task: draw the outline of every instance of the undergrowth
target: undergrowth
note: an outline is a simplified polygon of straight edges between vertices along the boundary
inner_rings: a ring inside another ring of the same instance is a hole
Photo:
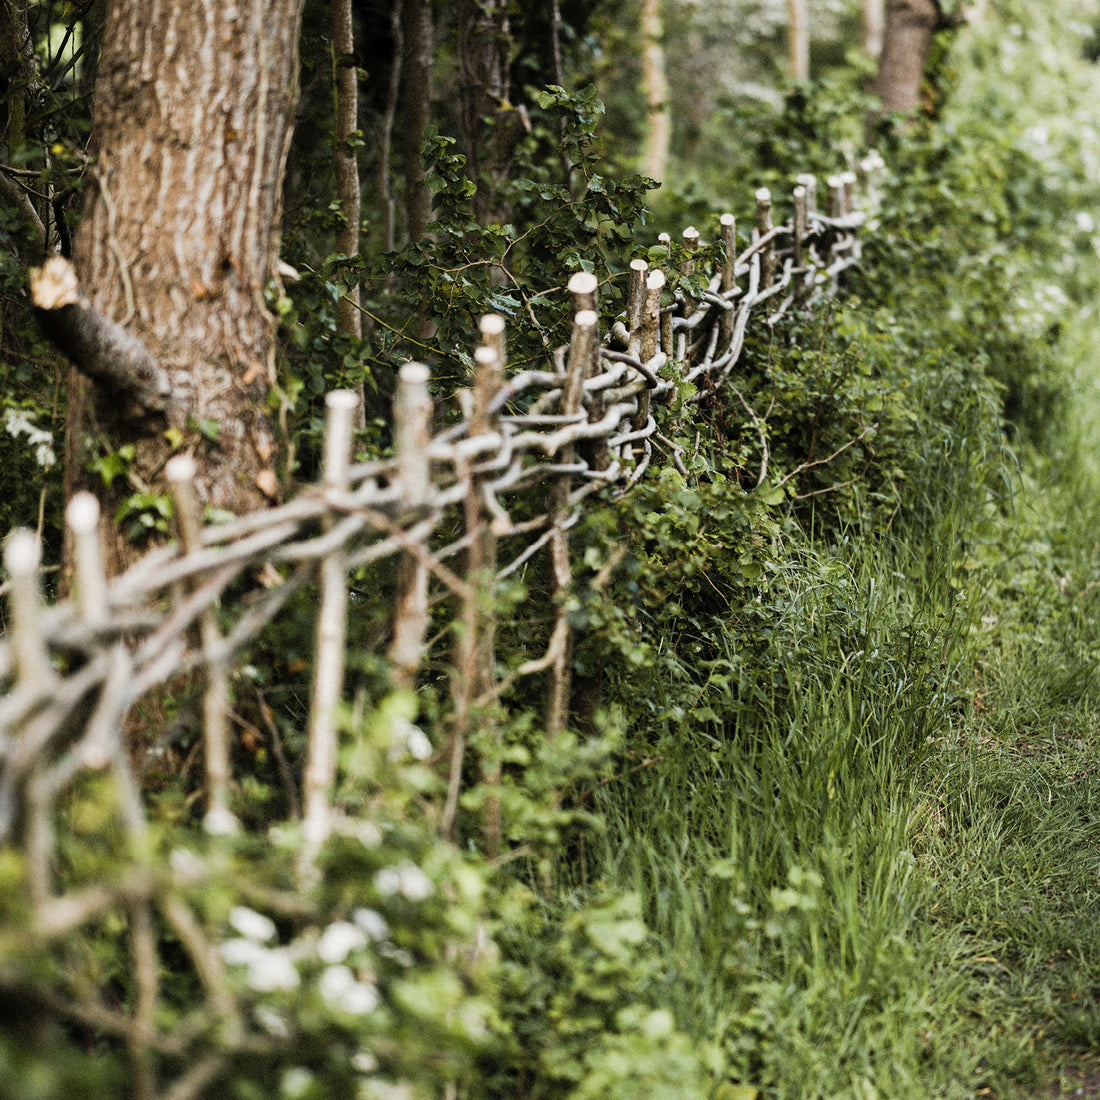
[[[439,839],[445,783],[433,754],[448,743],[447,669],[430,666],[416,691],[392,691],[374,651],[387,631],[379,600],[356,603],[339,797],[347,818],[322,855],[314,897],[294,894],[298,836],[281,826],[294,790],[253,750],[236,807],[256,836],[212,841],[193,827],[184,767],[149,798],[160,858],[204,861],[191,898],[225,955],[228,987],[264,1039],[226,1069],[223,1096],[701,1100],[910,1100],[1025,1097],[1091,1066],[1100,1032],[1100,894],[1096,856],[1100,620],[1099,465],[1089,452],[1100,384],[1097,237],[1082,214],[1095,201],[1100,133],[1086,111],[1096,79],[1065,60],[1082,33],[1024,8],[939,60],[938,87],[955,105],[936,118],[880,122],[876,135],[892,171],[861,268],[827,310],[752,330],[730,383],[659,414],[664,459],[632,492],[590,509],[571,535],[577,563],[566,606],[575,635],[572,728],[548,743],[536,689],[516,688],[472,715],[467,780],[455,810],[456,846]],[[460,379],[468,366],[455,347],[488,307],[523,323],[516,354],[534,356],[568,321],[550,298],[496,285],[493,265],[514,254],[546,283],[584,260],[610,280],[615,246],[632,238],[647,182],[606,183],[589,132],[600,116],[592,94],[554,91],[541,99],[535,141],[563,111],[593,211],[535,171],[513,197],[528,229],[468,227],[460,160],[442,137],[426,146],[441,211],[435,238],[379,261],[371,309],[409,307],[435,293],[439,317],[420,316],[437,360]],[[0,1097],[125,1087],[123,1043],[52,1032],[40,1051],[27,1041],[58,1002],[37,1001],[26,1025],[0,1005]],[[308,469],[315,396],[345,373],[362,382],[366,352],[325,341],[338,282],[364,273],[333,260],[277,305],[300,337],[287,353]],[[8,936],[6,986],[33,1000],[43,970],[64,989],[108,989],[124,1004],[135,995],[122,935],[105,925],[48,958],[24,937]],[[308,658],[293,613],[241,678],[292,760],[302,756]],[[786,180],[850,140],[857,95],[844,110],[800,87],[757,155],[768,172]],[[547,581],[533,566],[499,592],[497,654],[504,669],[540,653],[551,623]],[[65,793],[64,874],[87,886],[113,867],[104,791],[89,783]],[[217,1021],[194,1020],[187,978],[164,974],[166,1010],[218,1046]],[[0,917],[20,928],[23,870],[15,856],[0,865]],[[407,334],[383,323],[368,367],[390,367],[407,349]],[[501,854],[485,851],[478,825],[490,798],[499,805]],[[357,597],[393,586],[382,566],[356,574]],[[1027,87],[1027,108],[1003,106],[1005,81]],[[237,903],[241,883],[279,922]],[[1079,128],[1038,123],[1056,108]]]

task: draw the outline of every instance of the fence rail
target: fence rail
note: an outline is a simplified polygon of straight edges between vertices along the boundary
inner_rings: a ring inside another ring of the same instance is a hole
[[[88,494],[75,497],[66,513],[74,544],[74,598],[53,607],[41,602],[38,543],[30,532],[13,532],[5,547],[11,627],[0,646],[0,677],[8,688],[0,700],[0,843],[22,848],[28,870],[32,927],[43,942],[53,941],[113,906],[131,914],[131,935],[155,955],[148,911],[156,898],[185,945],[196,940],[170,882],[135,865],[132,877],[113,885],[64,893],[54,873],[55,808],[63,791],[82,770],[106,770],[116,778],[119,818],[133,837],[146,827],[125,733],[127,716],[144,696],[184,674],[201,682],[207,830],[231,832],[230,675],[241,652],[307,586],[318,585],[307,758],[302,779],[303,829],[313,852],[333,829],[339,709],[344,678],[349,573],[389,557],[398,563],[387,658],[395,685],[413,685],[421,666],[433,601],[447,594],[462,625],[454,654],[453,720],[442,766],[448,777],[442,831],[453,834],[471,713],[522,677],[546,676],[546,736],[553,737],[568,723],[571,631],[562,599],[557,600],[547,644],[500,680],[494,675],[492,619],[482,590],[545,553],[555,597],[567,593],[573,580],[568,537],[593,493],[624,493],[645,476],[661,446],[679,464],[680,456],[659,434],[653,410],[684,382],[721,381],[737,364],[753,316],[769,322],[833,289],[843,271],[860,260],[860,235],[873,204],[881,160],[867,158],[860,172],[830,179],[827,211],[819,210],[814,177],[799,176],[788,221],[774,225],[771,194],[758,190],[751,243],[738,254],[734,216],[719,220],[724,258],[697,297],[668,293],[669,273],[636,259],[622,275],[628,282],[625,314],[601,333],[595,277],[579,272],[568,283],[575,318],[569,345],[554,352],[546,368],[508,375],[503,320],[483,318],[472,386],[461,395],[462,421],[433,435],[429,368],[414,362],[401,368],[394,410],[394,458],[351,463],[354,397],[343,390],[328,395],[323,479],[281,506],[204,527],[188,456],[174,458],[167,471],[175,496],[178,540],[152,550],[121,576],[107,583],[99,556],[97,504]],[[148,1003],[140,997],[129,1021],[90,1002],[78,1010],[132,1036],[154,1049],[159,1038]],[[699,234],[692,228],[683,234],[680,273],[694,276]],[[498,815],[487,806],[482,840],[490,853],[500,844]],[[201,974],[202,950],[194,946],[192,962]]]

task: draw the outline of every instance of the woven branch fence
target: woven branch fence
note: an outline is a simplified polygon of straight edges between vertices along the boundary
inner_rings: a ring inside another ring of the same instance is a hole
[[[771,321],[833,289],[843,270],[855,264],[882,161],[872,156],[854,173],[832,178],[820,210],[813,176],[799,176],[788,221],[773,225],[771,195],[759,190],[750,244],[737,255],[734,216],[720,218],[724,259],[713,273],[694,272],[697,231],[684,231],[681,272],[711,277],[697,299],[668,294],[666,273],[635,259],[628,268],[627,310],[607,333],[599,332],[596,278],[581,272],[568,282],[575,316],[571,341],[541,370],[508,373],[503,320],[484,317],[473,384],[461,397],[462,421],[433,435],[428,367],[412,362],[401,368],[394,412],[394,458],[353,464],[353,393],[329,393],[322,480],[282,506],[204,527],[188,455],[172,459],[167,472],[174,491],[178,540],[156,548],[109,584],[103,577],[95,498],[77,495],[66,512],[74,547],[74,598],[52,607],[42,603],[37,538],[20,530],[7,540],[9,626],[0,657],[0,845],[22,853],[26,869],[28,926],[35,942],[47,948],[114,910],[124,915],[135,963],[136,994],[126,1010],[89,999],[58,999],[57,1012],[128,1042],[139,1067],[184,1040],[157,1029],[155,913],[182,944],[205,995],[204,1013],[233,1013],[212,943],[186,903],[180,871],[151,867],[136,855],[120,880],[64,890],[57,872],[58,802],[83,772],[107,773],[116,796],[115,817],[131,852],[144,853],[147,816],[125,729],[135,705],[183,675],[201,686],[206,831],[229,834],[238,827],[231,808],[232,677],[241,653],[307,585],[318,591],[306,760],[300,785],[307,868],[342,811],[334,804],[351,574],[372,562],[395,558],[397,582],[385,655],[395,686],[412,687],[422,666],[432,609],[444,595],[461,628],[453,632],[451,742],[438,751],[448,788],[441,818],[444,837],[454,832],[468,734],[479,707],[525,677],[545,677],[545,735],[551,739],[566,726],[569,712],[571,629],[560,598],[547,644],[501,678],[494,672],[494,626],[487,591],[541,555],[559,598],[572,584],[569,533],[594,493],[624,493],[645,476],[661,446],[678,463],[676,449],[658,431],[652,408],[675,393],[678,380],[719,382],[738,362],[750,317]],[[201,1059],[163,1095],[196,1096],[217,1067]],[[487,853],[499,846],[499,809],[489,802],[481,831]],[[0,985],[14,940],[0,928]],[[161,1095],[150,1070],[143,1095]]]

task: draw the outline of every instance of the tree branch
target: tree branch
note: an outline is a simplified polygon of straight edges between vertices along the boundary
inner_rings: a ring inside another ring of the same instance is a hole
[[[19,183],[0,168],[0,201],[18,210],[24,219],[34,237],[34,245],[40,254],[45,252],[47,235],[45,227],[26,191]]]
[[[136,403],[143,411],[161,413],[169,410],[173,397],[169,377],[159,362],[139,339],[120,325],[94,310],[81,294],[73,265],[61,256],[53,256],[40,268],[32,269],[30,279],[31,293],[36,312],[49,336],[81,372],[98,384]]]

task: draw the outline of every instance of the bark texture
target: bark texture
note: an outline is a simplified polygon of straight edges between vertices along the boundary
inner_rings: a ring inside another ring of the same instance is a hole
[[[420,161],[420,151],[423,132],[430,120],[434,39],[431,5],[427,0],[405,0],[402,10],[402,34],[403,42],[401,92],[401,110],[403,125],[402,152],[408,239],[414,242],[424,237],[431,215],[431,195],[425,183],[425,174]]]
[[[335,250],[350,258],[358,256],[360,248],[361,198],[358,162],[353,142],[358,126],[358,87],[354,35],[354,26],[351,0],[332,0],[332,43],[336,108],[335,168],[337,195],[342,218],[336,234]],[[340,330],[357,337],[362,335],[359,286],[355,285],[337,302],[337,325]]]
[[[127,486],[163,490],[162,469],[173,448],[192,450],[198,463],[197,487],[205,502],[239,513],[264,505],[278,490],[274,469],[276,439],[264,405],[273,378],[274,322],[262,298],[278,257],[282,184],[297,87],[297,46],[302,0],[188,0],[114,0],[109,8],[98,73],[93,121],[96,163],[74,249],[74,264],[90,308],[137,338],[168,375],[172,399],[167,413],[136,415],[108,389],[72,373],[66,489],[81,487],[85,439],[111,449],[128,442],[136,446]]]
[[[886,11],[886,22],[878,72],[870,91],[881,100],[882,109],[887,112],[911,112],[918,108],[925,63],[933,34],[946,24],[939,6],[934,0],[889,0]]]
[[[510,102],[509,61],[511,35],[507,0],[461,0],[458,55],[461,78],[461,113],[468,173],[477,186],[473,202],[475,215],[479,223],[486,224],[489,220],[506,221],[509,213],[499,205],[499,189],[507,176],[516,147],[529,127],[526,112]]]

